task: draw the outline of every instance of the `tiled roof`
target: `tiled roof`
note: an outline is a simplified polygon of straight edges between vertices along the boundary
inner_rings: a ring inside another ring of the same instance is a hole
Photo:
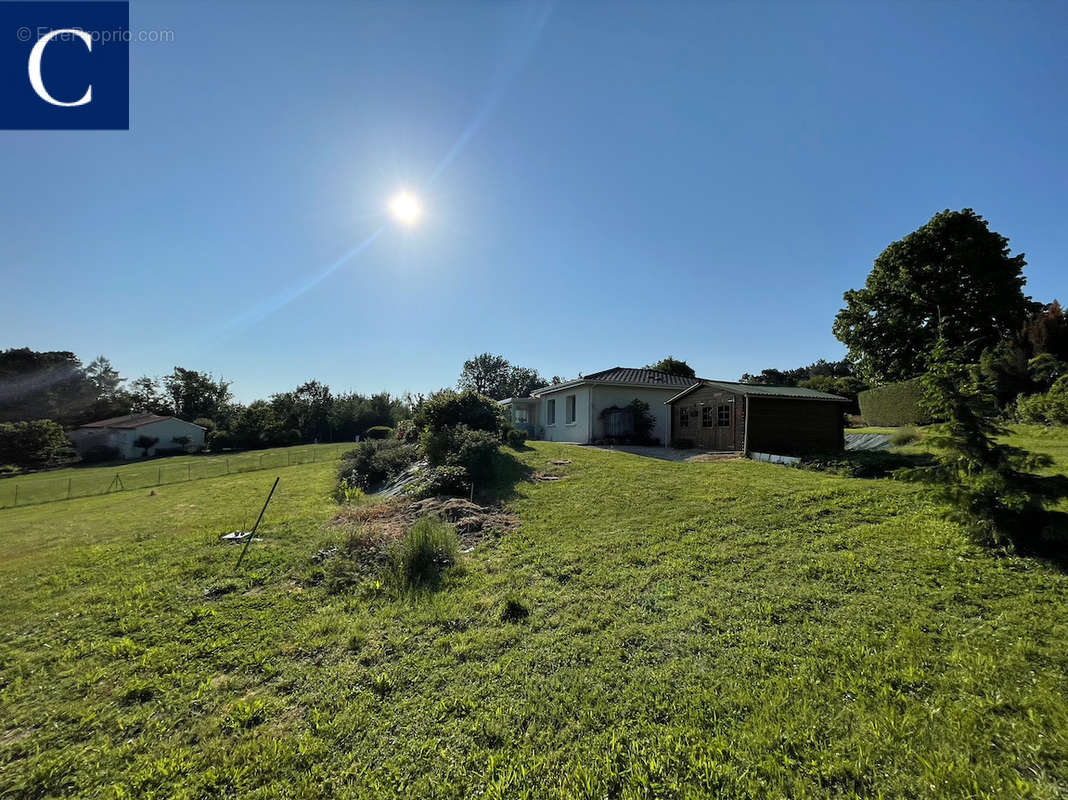
[[[698,379],[676,376],[650,369],[614,367],[610,369],[594,373],[558,384],[541,387],[531,392],[534,396],[588,383],[600,383],[637,386],[651,388],[661,388],[679,390],[694,385]]]
[[[101,428],[134,429],[150,424],[171,419],[172,417],[158,415],[147,413],[139,413],[101,420],[80,426],[83,428]]]
[[[642,385],[647,385],[689,387],[700,379],[672,375],[652,369],[615,367],[611,369],[584,376],[583,380],[590,381]]]

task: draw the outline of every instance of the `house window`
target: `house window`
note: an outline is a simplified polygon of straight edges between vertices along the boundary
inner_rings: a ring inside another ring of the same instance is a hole
[[[576,395],[568,395],[565,399],[565,424],[574,424],[576,419]]]
[[[685,408],[681,408],[679,411],[679,423],[680,427],[689,427],[689,410]]]
[[[549,399],[546,404],[547,414],[547,425],[555,425],[556,413],[555,403],[556,403],[555,399]]]
[[[528,422],[527,409],[525,408],[517,408],[514,412],[514,421],[521,424],[525,424]]]
[[[722,404],[718,406],[718,426],[723,427],[729,427],[731,423],[731,408],[729,404]]]
[[[702,408],[702,426],[708,428],[714,427],[715,423],[715,409],[709,405]]]

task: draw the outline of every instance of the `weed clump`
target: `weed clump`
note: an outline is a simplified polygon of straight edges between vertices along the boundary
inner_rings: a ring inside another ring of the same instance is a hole
[[[518,622],[528,617],[530,613],[529,609],[516,596],[509,596],[505,602],[501,614],[502,621],[507,622]]]
[[[456,563],[458,551],[458,542],[452,527],[437,519],[426,517],[417,521],[403,538],[397,543],[391,554],[391,573],[397,585],[403,588],[415,588],[436,584],[445,570]]]

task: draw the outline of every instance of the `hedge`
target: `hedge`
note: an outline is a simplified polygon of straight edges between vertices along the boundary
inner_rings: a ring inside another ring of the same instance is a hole
[[[919,407],[923,392],[921,381],[917,378],[863,391],[858,394],[858,399],[861,416],[866,425],[881,426],[921,425],[931,422],[930,416]]]

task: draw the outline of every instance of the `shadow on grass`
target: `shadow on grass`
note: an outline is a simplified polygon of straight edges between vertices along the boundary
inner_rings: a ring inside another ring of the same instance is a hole
[[[826,472],[845,477],[875,479],[892,477],[898,469],[913,469],[932,465],[933,459],[929,453],[912,453],[908,454],[888,451],[839,451],[831,453],[803,455],[798,466],[803,469]]]
[[[494,458],[490,478],[475,487],[475,497],[485,503],[490,504],[504,502],[517,496],[517,486],[532,479],[534,470],[519,460],[513,453],[512,448],[506,447],[500,449]],[[533,451],[529,446],[523,445],[521,451]]]

